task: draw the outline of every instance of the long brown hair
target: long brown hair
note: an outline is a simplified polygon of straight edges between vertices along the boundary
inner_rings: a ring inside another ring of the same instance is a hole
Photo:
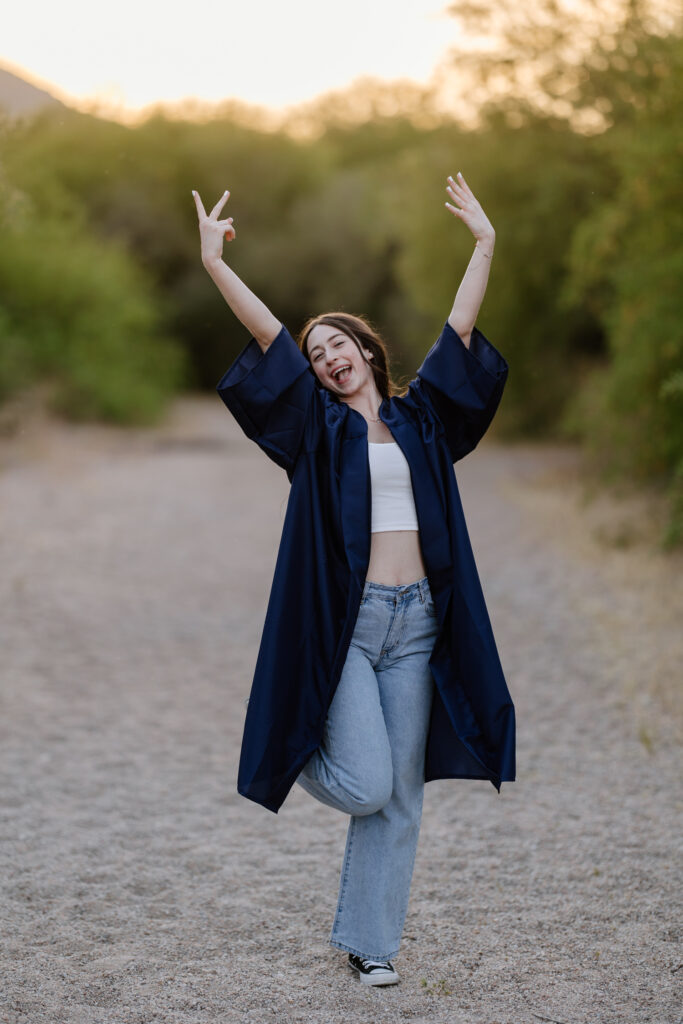
[[[307,347],[308,338],[313,328],[319,325],[327,325],[341,331],[355,342],[363,359],[371,366],[377,388],[383,399],[403,394],[407,388],[402,388],[392,377],[390,370],[390,358],[386,344],[376,328],[365,317],[337,311],[323,314],[310,318],[304,325],[297,339],[297,343],[303,353],[311,362]],[[369,360],[363,351],[363,347],[373,352],[373,358]]]

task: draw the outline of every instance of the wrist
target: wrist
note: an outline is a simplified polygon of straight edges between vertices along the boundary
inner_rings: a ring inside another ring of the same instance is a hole
[[[493,254],[495,243],[495,235],[488,235],[486,236],[482,236],[477,239],[475,246],[475,250],[479,250],[486,257],[490,258]]]
[[[221,256],[211,255],[213,256],[202,256],[202,261],[203,265],[209,274],[210,274],[223,264],[223,260]]]

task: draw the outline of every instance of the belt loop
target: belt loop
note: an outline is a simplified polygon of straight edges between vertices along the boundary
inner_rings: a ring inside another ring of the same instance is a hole
[[[420,584],[419,585],[421,602],[424,604],[426,603],[426,588],[425,584],[426,582],[426,578],[420,580]]]
[[[363,602],[365,600],[369,587],[369,581],[366,579],[364,583],[361,601]]]

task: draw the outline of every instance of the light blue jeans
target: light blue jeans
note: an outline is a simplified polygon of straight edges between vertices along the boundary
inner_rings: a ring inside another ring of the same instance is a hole
[[[338,903],[330,943],[337,948],[373,959],[386,960],[398,953],[407,908],[422,812],[425,752],[434,685],[428,663],[439,628],[427,577],[407,585],[389,586],[367,580],[344,668],[328,714],[321,743],[296,779],[303,788],[321,802],[351,815],[341,875]]]

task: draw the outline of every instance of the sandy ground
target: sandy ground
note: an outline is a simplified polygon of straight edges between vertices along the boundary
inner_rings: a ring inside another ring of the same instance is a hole
[[[34,423],[0,444],[1,760],[2,935],[0,1021],[204,1024],[208,1022],[511,1024],[679,1021],[683,957],[680,945],[680,678],[683,661],[683,559],[659,554],[650,543],[643,504],[583,501],[575,452],[563,448],[500,447],[487,440],[456,468],[484,589],[518,719],[518,780],[498,793],[488,782],[431,782],[426,788],[424,819],[403,946],[396,962],[403,983],[382,991],[362,987],[328,943],[347,820],[295,788],[277,817],[235,794],[239,741],[287,496],[287,477],[243,437],[216,397],[178,402],[165,426],[147,432]]]

